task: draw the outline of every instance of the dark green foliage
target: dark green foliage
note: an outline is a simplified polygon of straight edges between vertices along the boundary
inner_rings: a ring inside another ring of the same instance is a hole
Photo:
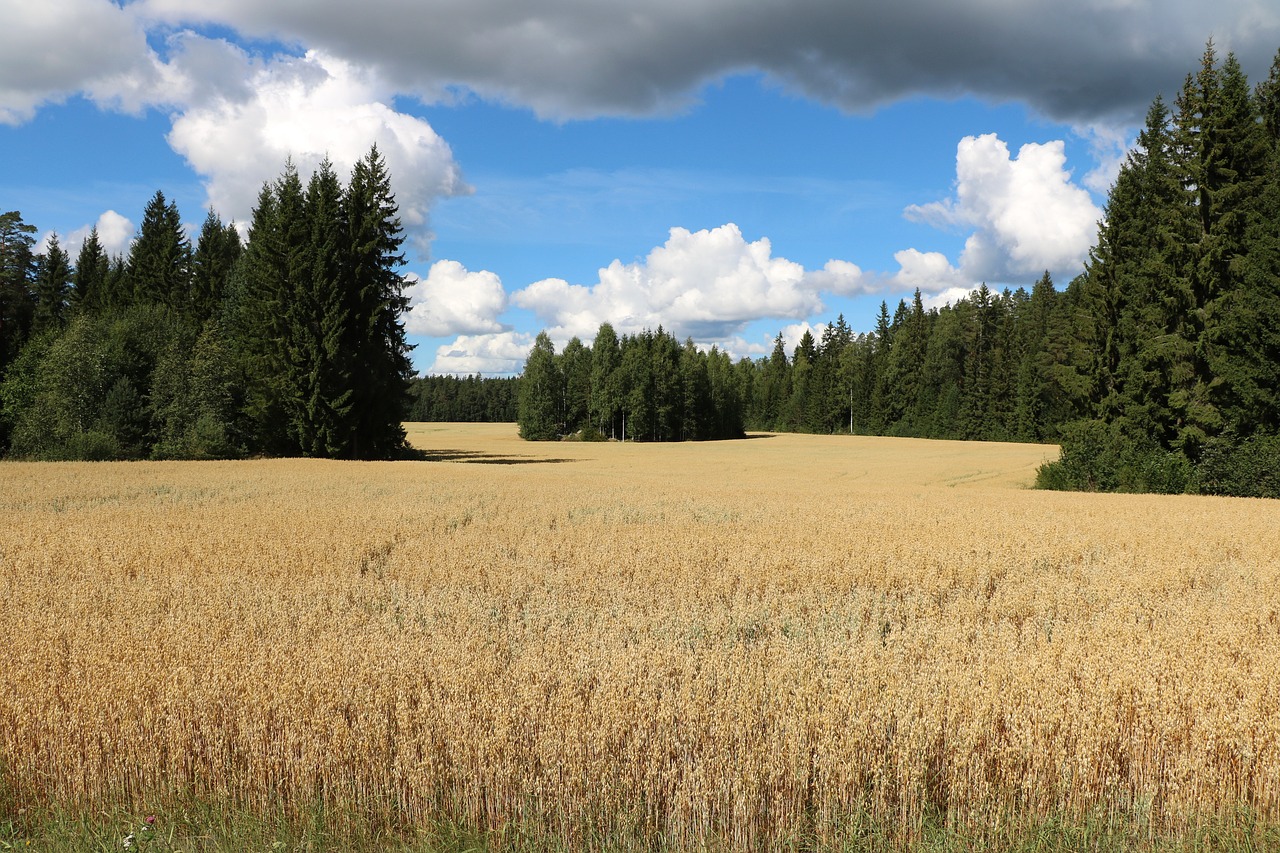
[[[101,243],[95,225],[83,243],[77,258],[72,281],[71,301],[74,308],[81,311],[97,311],[105,306],[107,282],[110,273],[111,263]]]
[[[1199,491],[1206,494],[1233,495],[1245,497],[1280,498],[1280,436],[1273,434],[1257,435],[1242,439],[1230,433],[1213,439],[1206,444],[1196,469],[1196,484]]]
[[[443,422],[515,422],[517,418],[517,399],[519,378],[486,378],[476,375],[467,377],[435,376],[415,377],[410,386],[411,403],[404,419],[410,421]]]
[[[1044,476],[1078,482],[1068,469],[1092,468],[1084,486],[1122,490],[1180,491],[1197,483],[1204,490],[1254,493],[1248,481],[1269,482],[1276,462],[1265,451],[1280,425],[1280,230],[1280,172],[1275,143],[1275,81],[1269,80],[1252,93],[1234,55],[1219,63],[1210,43],[1195,74],[1188,76],[1172,116],[1159,98],[1153,103],[1137,148],[1125,164],[1110,195],[1107,212],[1083,287],[1089,325],[1082,336],[1098,354],[1087,399],[1093,415],[1107,426],[1113,446],[1102,452],[1087,432],[1066,431],[1061,464]],[[1235,447],[1259,465],[1250,476],[1226,463]]]
[[[4,376],[9,365],[20,353],[30,334],[35,309],[34,278],[35,266],[33,252],[35,226],[25,223],[18,211],[0,214],[0,379]]]
[[[557,366],[554,345],[545,332],[540,332],[528,357],[520,382],[518,416],[520,436],[527,440],[552,440],[564,434],[564,424],[557,418],[560,408],[563,381]]]
[[[235,229],[209,212],[194,254],[183,232],[177,208],[158,191],[148,205],[128,259],[108,261],[95,232],[84,242],[74,273],[55,235],[39,258],[31,257],[33,229],[15,212],[0,218],[0,355],[0,444],[16,455],[38,458],[219,458],[255,454],[387,459],[402,451],[410,369],[401,315],[407,306],[399,273],[400,228],[386,167],[374,148],[355,170],[345,191],[327,161],[305,187],[292,165],[262,191],[244,248]]]
[[[404,292],[404,282],[397,270],[405,261],[399,251],[404,239],[386,165],[375,146],[354,168],[345,199],[347,253],[345,266],[347,329],[344,346],[351,355],[352,376],[356,378],[350,403],[354,417],[349,456],[356,458],[386,458],[401,452],[406,442],[401,417],[408,403],[409,383],[413,375],[404,328],[400,318],[409,306]]]
[[[214,211],[210,210],[202,227],[192,259],[191,296],[191,314],[198,323],[202,324],[210,320],[219,309],[225,298],[231,273],[244,250],[239,235],[233,224],[223,224],[220,218]]]
[[[61,246],[56,233],[50,236],[45,252],[37,256],[34,288],[35,294],[32,328],[34,334],[48,329],[59,330],[65,326],[70,306],[72,271],[69,258]]]
[[[182,334],[182,325],[166,307],[139,306],[129,309],[76,316],[61,335],[46,335],[33,345],[5,381],[0,392],[13,419],[12,452],[15,456],[44,459],[111,458],[142,458],[149,455],[160,426],[152,400],[153,385],[164,354]]]
[[[1135,439],[1124,434],[1116,424],[1108,425],[1095,419],[1062,425],[1062,450],[1060,460],[1043,465],[1037,474],[1037,488],[1060,490],[1177,493],[1188,491],[1193,483],[1193,468],[1183,455],[1163,448],[1151,439]]]
[[[139,232],[130,249],[126,265],[127,275],[127,298],[130,303],[166,305],[183,314],[192,311],[191,275],[192,269],[192,252],[175,202],[167,202],[163,193],[158,190],[145,208]]]
[[[743,407],[738,374],[727,355],[715,348],[704,354],[688,339],[683,346],[662,328],[618,339],[611,324],[602,324],[591,348],[573,338],[558,357],[546,332],[539,334],[520,380],[518,419],[522,438],[539,440],[574,437],[592,441],[607,438],[647,441],[672,441],[735,438],[743,436]]]
[[[611,438],[617,438],[623,397],[620,368],[621,362],[621,349],[616,333],[612,325],[606,322],[599,327],[591,349],[591,384],[590,413],[593,426],[598,432]]]
[[[157,423],[157,439],[150,454],[157,458],[194,459],[232,458],[244,455],[245,436],[239,414],[243,400],[239,374],[229,342],[218,323],[211,323],[193,340],[190,328],[182,328],[172,338],[155,369],[151,399]]]

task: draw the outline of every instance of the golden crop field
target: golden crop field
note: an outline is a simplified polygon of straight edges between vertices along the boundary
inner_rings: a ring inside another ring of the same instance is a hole
[[[87,809],[122,803],[145,811],[188,797],[250,810],[340,805],[395,827],[447,820],[490,833],[491,843],[541,834],[578,850],[632,838],[636,847],[748,849],[837,846],[873,829],[906,846],[930,820],[979,838],[1043,820],[1099,820],[1134,835],[1173,836],[1243,813],[1270,827],[1280,823],[1280,505],[1264,500],[1043,493],[1028,489],[1037,466],[1056,451],[1042,446],[784,435],[706,444],[521,443],[512,425],[410,425],[427,462],[368,463],[285,460],[175,463],[4,463],[0,468],[0,807]]]

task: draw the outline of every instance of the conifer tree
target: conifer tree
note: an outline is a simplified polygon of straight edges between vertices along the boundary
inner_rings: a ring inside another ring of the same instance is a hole
[[[163,193],[158,190],[145,208],[139,232],[130,249],[127,266],[131,303],[167,305],[184,315],[191,311],[191,246],[185,235],[176,203],[167,202]]]
[[[244,414],[250,450],[275,455],[286,455],[298,449],[290,443],[285,402],[288,398],[287,365],[283,343],[287,333],[286,312],[291,300],[288,277],[288,247],[283,235],[275,190],[269,182],[263,184],[251,216],[248,241],[241,259],[233,270],[224,309],[226,333],[232,341],[244,380]]]
[[[82,244],[74,269],[71,301],[78,311],[96,312],[103,308],[106,295],[107,280],[110,270],[110,260],[101,242],[95,225]]]
[[[349,305],[343,287],[346,264],[347,237],[342,188],[327,158],[309,181],[304,202],[305,250],[298,253],[292,277],[293,294],[290,306],[290,367],[296,377],[292,385],[291,430],[304,456],[347,457],[354,455],[355,415],[353,408],[356,393],[352,354],[344,346],[350,323]]]
[[[216,314],[224,300],[230,275],[243,250],[239,235],[233,223],[224,224],[216,212],[210,209],[202,226],[192,260],[191,291],[191,312],[194,320],[199,324],[204,324]]]
[[[401,418],[408,405],[408,389],[413,370],[401,317],[408,307],[403,280],[397,271],[405,261],[400,251],[404,238],[386,164],[375,146],[354,168],[345,201],[349,244],[347,275],[348,348],[353,358],[353,374],[356,378],[355,393],[351,402],[356,424],[350,454],[356,458],[386,458],[400,451],[406,442]]]
[[[72,269],[68,255],[62,248],[56,232],[50,235],[45,251],[36,258],[35,301],[32,326],[33,335],[47,330],[60,331],[66,324],[71,292]]]
[[[567,344],[558,357],[560,365],[559,371],[563,385],[561,418],[566,434],[576,433],[590,424],[589,415],[591,403],[591,379],[592,353],[576,335]]]

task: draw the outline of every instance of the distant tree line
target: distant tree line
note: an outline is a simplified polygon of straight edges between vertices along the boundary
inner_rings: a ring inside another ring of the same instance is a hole
[[[14,457],[53,459],[216,458],[262,454],[384,459],[402,451],[411,370],[401,316],[407,305],[400,274],[402,234],[389,174],[375,147],[355,167],[345,188],[327,160],[305,184],[292,164],[262,189],[243,245],[237,230],[210,210],[194,247],[184,232],[176,205],[157,192],[145,209],[140,229],[127,254],[109,258],[95,230],[84,241],[74,264],[53,234],[40,254],[34,251],[34,229],[15,211],[0,215],[0,450]]]
[[[429,375],[414,378],[410,385],[410,402],[407,419],[411,421],[452,422],[515,422],[517,418],[518,379],[513,377],[482,377],[478,375],[462,377]]]
[[[520,394],[520,423],[524,437],[546,439],[586,431],[606,438],[660,440],[738,437],[748,430],[862,434],[961,439],[1043,441],[1058,437],[1057,426],[1075,415],[1074,389],[1080,384],[1054,356],[1076,346],[1065,318],[1073,314],[1078,293],[1058,294],[1047,272],[1028,294],[1024,289],[994,294],[985,285],[954,304],[926,310],[918,290],[910,304],[901,301],[892,315],[883,302],[874,331],[854,334],[842,315],[826,326],[818,341],[807,330],[792,351],[779,333],[768,358],[732,360],[716,347],[705,353],[661,330],[618,338],[611,324],[603,324],[590,348],[575,338],[558,355],[546,334],[539,335],[525,365]]]
[[[518,422],[521,437],[532,440],[548,440],[570,435],[586,439],[673,441],[737,438],[743,435],[743,410],[729,355],[714,347],[708,352],[700,351],[689,339],[683,344],[661,328],[618,337],[611,323],[603,323],[589,348],[574,336],[559,355],[545,332],[538,334],[519,383]]]

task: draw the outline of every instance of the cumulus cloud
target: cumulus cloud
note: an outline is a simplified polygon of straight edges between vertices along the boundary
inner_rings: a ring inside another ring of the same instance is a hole
[[[910,219],[944,228],[972,229],[955,271],[941,256],[910,251],[898,254],[903,281],[920,280],[932,273],[943,287],[959,284],[957,280],[1007,282],[1033,279],[1047,269],[1066,278],[1077,274],[1096,236],[1096,225],[1102,214],[1086,190],[1072,183],[1061,141],[1024,145],[1013,159],[1006,144],[993,133],[978,137],[966,137],[958,144],[956,193],[953,199],[908,207],[904,214]],[[921,288],[935,293],[941,286]]]
[[[714,229],[691,232],[682,228],[671,228],[667,242],[651,251],[642,262],[625,264],[618,259],[599,271],[599,282],[589,286],[571,284],[558,278],[533,283],[512,296],[514,304],[533,311],[550,325],[553,338],[593,337],[601,321],[610,321],[620,333],[663,325],[679,337],[691,336],[700,341],[718,341],[732,336],[753,320],[765,318],[803,318],[823,309],[816,287],[825,284],[847,284],[857,267],[833,260],[816,278],[799,264],[774,255],[768,238],[748,242],[735,224],[730,223]]]
[[[447,144],[427,122],[389,108],[392,94],[375,71],[313,50],[302,57],[281,56],[263,63],[203,39],[188,37],[174,63],[184,79],[208,82],[210,65],[231,81],[244,79],[244,86],[229,85],[201,93],[193,82],[190,87],[192,102],[175,117],[168,141],[205,179],[209,205],[227,217],[246,221],[265,177],[278,175],[289,157],[305,177],[327,156],[342,180],[375,143],[388,164],[403,225],[424,251],[429,241],[429,211],[436,199],[470,192]],[[239,64],[243,77],[238,78],[232,66]],[[188,66],[197,62],[202,74]]]
[[[953,267],[945,255],[938,252],[922,252],[913,248],[896,252],[894,257],[899,266],[898,272],[890,277],[890,285],[895,289],[901,291],[912,291],[918,288],[923,293],[930,294],[956,287],[962,287],[970,283],[963,272]]]
[[[451,343],[440,345],[437,349],[434,362],[427,368],[426,373],[436,375],[513,375],[521,372],[534,342],[534,336],[512,331],[481,335],[460,335]]]
[[[846,296],[862,295],[876,292],[880,288],[874,278],[864,273],[862,269],[852,262],[833,259],[827,262],[822,270],[807,272],[804,277],[804,283],[811,290]]]
[[[132,221],[113,210],[108,210],[101,214],[93,226],[86,225],[71,232],[67,237],[64,245],[74,258],[89,235],[93,227],[97,228],[99,241],[109,257],[118,254],[125,254],[135,234],[135,227]]]
[[[471,272],[455,260],[441,260],[432,265],[426,278],[409,276],[410,285],[406,294],[410,300],[410,309],[405,319],[406,328],[411,333],[435,337],[467,334],[471,335],[502,332],[506,328],[495,319],[506,307],[507,298],[498,275],[488,271]]]
[[[844,0],[765,0],[744,5],[734,0],[659,0],[639,5],[580,0],[535,5],[515,0],[422,0],[409,10],[401,0],[283,2],[277,0],[137,0],[139,11],[173,25],[214,23],[257,37],[307,45],[358,63],[377,64],[396,85],[430,100],[460,87],[496,100],[523,105],[552,118],[669,112],[685,107],[705,83],[745,70],[759,71],[806,95],[856,111],[920,94],[948,97],[968,92],[987,100],[1017,100],[1056,120],[1086,122],[1114,116],[1135,123],[1155,91],[1171,94],[1211,33],[1222,49],[1235,51],[1250,75],[1264,72],[1280,39],[1280,6],[1260,0],[1166,0],[1079,0],[1007,0],[997,3],[956,3],[951,0],[903,0],[890,4],[849,3]]]

